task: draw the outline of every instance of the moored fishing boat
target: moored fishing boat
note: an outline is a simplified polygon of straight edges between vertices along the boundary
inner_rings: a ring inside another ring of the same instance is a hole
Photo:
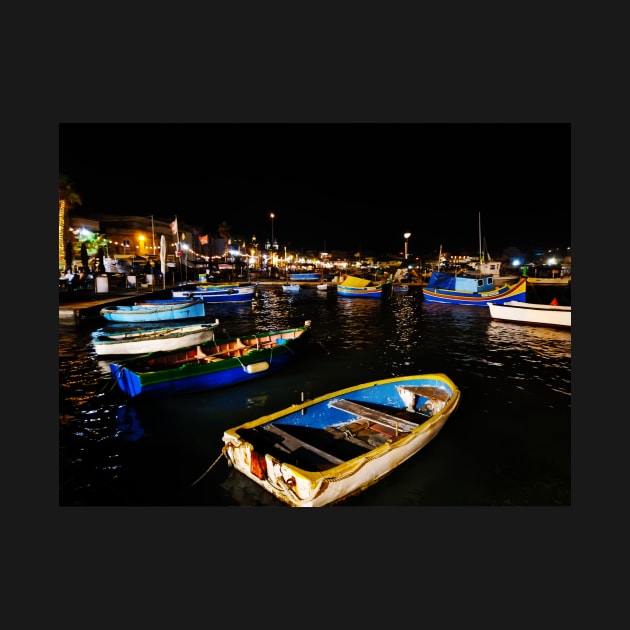
[[[289,273],[289,281],[321,281],[322,277],[322,273],[318,272],[310,272],[308,273]]]
[[[179,320],[206,316],[203,300],[148,300],[129,305],[117,305],[105,307],[100,310],[100,315],[109,321],[123,323],[153,322]]]
[[[482,246],[481,213],[478,217],[479,243],[479,261],[478,274],[474,277],[445,272],[436,271],[432,272],[426,285],[422,289],[424,300],[431,303],[486,306],[490,303],[501,304],[507,301],[526,301],[526,278],[514,277],[515,282],[511,284],[503,281],[500,275],[500,265],[485,261]],[[438,266],[442,257],[442,245],[438,257]],[[495,279],[500,279],[500,287],[495,283]],[[488,272],[482,276],[482,270]]]
[[[537,304],[515,301],[509,301],[502,304],[498,304],[488,303],[489,309],[492,319],[501,320],[524,324],[566,328],[571,328],[571,306],[564,306],[557,304]]]
[[[311,321],[306,321],[303,327],[257,333],[223,340],[214,339],[199,345],[172,351],[148,353],[120,362],[112,362],[109,367],[115,383],[126,395],[133,397],[198,392],[233,385],[276,372],[294,359],[307,341]]]
[[[439,432],[459,404],[460,391],[450,378],[443,373],[415,375],[378,380],[336,391],[270,414],[225,431],[223,435],[223,452],[235,469],[281,501],[295,507],[319,507],[339,503],[373,485],[428,444]]]
[[[100,329],[91,333],[91,345],[98,356],[114,355],[144,354],[149,352],[173,350],[207,342],[214,339],[215,330],[219,324],[219,319],[212,323],[200,323],[184,324],[173,326],[151,326],[118,328],[113,330],[106,330]]]
[[[255,294],[256,286],[252,285],[241,286],[237,285],[198,285],[192,289],[172,290],[172,296],[174,300],[180,300],[199,299],[206,303],[244,302],[253,300]]]
[[[540,277],[528,276],[527,280],[529,285],[534,286],[546,286],[569,287],[571,284],[571,276],[553,277]]]
[[[282,289],[283,293],[299,293],[300,291],[300,285],[297,283],[285,283],[282,285]]]
[[[514,285],[506,284],[495,290],[492,276],[479,279],[460,277],[450,273],[433,272],[426,286],[421,287],[425,302],[458,305],[471,305],[486,306],[490,303],[500,304],[509,301],[519,301],[524,302],[526,298],[526,278],[520,278]]]
[[[381,299],[385,292],[391,291],[392,282],[388,280],[382,283],[373,283],[371,280],[349,275],[343,278],[341,283],[337,284],[337,292],[339,296],[344,297],[370,298],[375,299]]]

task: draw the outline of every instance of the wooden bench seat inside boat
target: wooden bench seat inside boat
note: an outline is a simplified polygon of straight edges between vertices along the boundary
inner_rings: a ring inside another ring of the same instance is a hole
[[[418,423],[394,416],[382,411],[371,408],[359,403],[346,399],[338,399],[330,402],[329,406],[351,413],[359,417],[384,426],[399,432],[409,432],[418,426]]]
[[[342,462],[350,460],[372,449],[371,445],[361,440],[338,439],[345,436],[330,433],[326,430],[300,426],[286,425],[263,425],[265,426],[239,430],[239,435],[251,443],[254,449],[260,453],[266,453],[284,462],[292,464],[309,471],[319,471],[326,470]]]
[[[313,452],[324,459],[335,465],[342,463],[344,460],[338,458],[322,450],[311,444],[309,444],[279,428],[279,427],[272,424],[267,424],[264,429],[283,439],[283,445],[293,451],[301,447]]]

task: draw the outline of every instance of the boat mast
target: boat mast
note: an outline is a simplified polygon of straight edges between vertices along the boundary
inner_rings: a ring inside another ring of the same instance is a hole
[[[480,278],[481,274],[481,266],[483,261],[482,248],[481,226],[480,211],[478,214],[478,220],[479,242],[479,258],[478,275]]]
[[[155,236],[154,227],[154,217],[155,216],[151,215],[152,229],[152,239],[153,253],[154,258],[156,254]]]

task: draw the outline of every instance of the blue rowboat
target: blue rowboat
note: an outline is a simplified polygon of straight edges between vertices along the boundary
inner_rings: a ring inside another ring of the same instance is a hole
[[[110,371],[117,386],[131,398],[205,391],[234,385],[277,372],[291,362],[304,345],[311,325],[308,320],[303,327],[258,333],[222,340],[215,339],[202,344],[174,351],[149,353],[118,362],[110,362]]]
[[[460,391],[450,378],[443,373],[414,375],[378,380],[336,391],[273,413],[224,431],[223,438],[223,452],[235,469],[277,498],[293,507],[319,507],[338,503],[374,484],[427,445],[439,432],[459,404]]]
[[[321,281],[322,277],[322,273],[318,272],[314,272],[308,273],[289,273],[289,280],[294,281]]]
[[[118,305],[106,307],[100,310],[100,314],[108,321],[126,323],[169,321],[201,317],[205,316],[204,302],[200,300],[177,301],[173,300],[148,300],[137,302],[133,305]]]
[[[199,299],[207,303],[240,302],[245,302],[253,300],[255,294],[256,286],[252,285],[245,286],[233,285],[226,285],[210,286],[198,285],[194,289],[172,290],[172,296],[174,300],[182,300]]]

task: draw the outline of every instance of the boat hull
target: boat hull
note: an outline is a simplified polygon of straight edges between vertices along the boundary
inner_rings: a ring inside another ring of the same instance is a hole
[[[533,304],[521,302],[507,302],[503,304],[489,304],[490,315],[493,319],[531,325],[535,325],[562,328],[571,328],[571,306],[550,305],[542,304]]]
[[[284,284],[283,283],[282,288],[283,293],[299,293],[300,291],[300,285],[298,284]]]
[[[354,287],[338,285],[337,288],[337,294],[342,297],[382,299],[382,289],[379,287]]]
[[[199,299],[206,303],[228,303],[252,301],[255,294],[255,286],[245,286],[243,287],[235,286],[217,288],[213,287],[191,289],[193,290],[172,290],[172,296],[174,300],[182,300]]]
[[[526,286],[527,280],[522,277],[518,282],[512,285],[504,285],[492,291],[482,292],[469,292],[438,288],[432,288],[428,286],[422,288],[424,300],[429,303],[433,303],[459,305],[473,305],[486,307],[490,304],[502,304],[508,301],[514,301],[525,302],[526,298]]]
[[[293,507],[320,507],[339,503],[373,485],[423,448],[437,435],[459,404],[460,391],[445,374],[427,374],[379,380],[336,391],[227,430],[223,433],[224,453],[234,468],[281,501]]]
[[[122,362],[111,362],[110,369],[113,379],[122,392],[131,398],[190,393],[216,389],[238,384],[277,372],[293,360],[306,341],[309,325],[305,327],[247,335],[232,339],[220,341],[214,340],[197,346],[169,352],[160,352],[141,355]]]
[[[131,305],[119,305],[102,308],[99,314],[109,321],[120,323],[157,322],[187,319],[205,316],[204,302],[197,300],[176,301],[172,300],[157,300],[138,303]]]
[[[314,273],[293,273],[289,274],[289,280],[294,281],[321,281],[322,277],[322,273],[318,273],[312,272]]]
[[[135,329],[127,331],[123,330],[111,332],[99,331],[92,332],[92,347],[97,355],[102,356],[132,355],[160,351],[169,351],[203,343],[213,340],[216,328],[219,320],[211,324],[193,324],[178,326],[169,326],[147,329]]]
[[[528,276],[528,282],[530,285],[545,286],[554,286],[567,287],[571,285],[571,278],[569,277],[552,278],[536,277],[532,277]]]
[[[339,296],[346,297],[352,297],[374,299],[381,299],[386,288],[391,294],[391,282],[379,284],[373,284],[370,280],[355,276],[347,275],[340,284],[337,285],[337,292]]]

